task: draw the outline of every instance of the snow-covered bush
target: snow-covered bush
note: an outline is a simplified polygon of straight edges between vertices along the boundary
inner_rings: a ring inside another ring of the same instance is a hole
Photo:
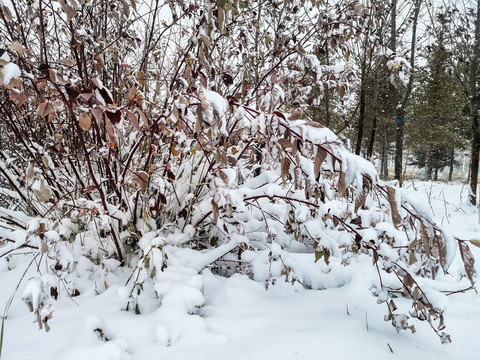
[[[399,330],[412,329],[409,317],[428,321],[444,342],[450,339],[444,332],[440,294],[422,280],[446,274],[459,246],[468,279],[474,281],[473,258],[466,244],[443,233],[414,200],[404,197],[401,190],[379,181],[372,163],[350,153],[341,139],[319,122],[302,120],[302,109],[308,106],[311,84],[326,82],[343,97],[353,70],[350,66],[331,67],[321,65],[307,49],[331,40],[342,59],[351,43],[362,36],[362,27],[372,27],[360,3],[340,3],[327,10],[315,2],[292,1],[279,5],[264,4],[260,10],[238,1],[152,3],[151,13],[144,2],[137,10],[125,2],[34,2],[25,8],[13,2],[1,4],[1,30],[9,57],[2,65],[3,79],[0,101],[5,131],[12,136],[11,143],[0,152],[3,207],[0,212],[0,258],[24,251],[30,251],[38,276],[27,285],[23,297],[42,325],[52,316],[52,300],[64,292],[73,298],[93,287],[99,293],[109,287],[109,278],[121,268],[132,268],[127,283],[118,293],[125,298],[125,309],[143,313],[153,306],[164,306],[166,318],[195,313],[203,303],[201,272],[206,269],[226,277],[239,272],[264,283],[266,289],[281,280],[313,290],[339,286],[349,281],[343,270],[360,257],[369,257],[378,273],[378,284],[370,289],[387,308],[387,319]],[[400,295],[412,300],[409,316],[393,302]],[[166,345],[175,340],[175,335],[159,327],[158,340]],[[34,30],[18,29],[15,24],[19,17],[36,25]],[[308,6],[314,6],[319,21],[313,25],[308,15]],[[94,16],[107,13],[106,23]],[[282,5],[289,17],[278,10]]]

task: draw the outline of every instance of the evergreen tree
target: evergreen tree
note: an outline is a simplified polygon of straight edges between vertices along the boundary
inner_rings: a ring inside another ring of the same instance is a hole
[[[414,120],[407,126],[407,143],[414,153],[415,159],[414,163],[425,168],[425,180],[432,180],[432,172],[436,173],[444,167],[452,164],[452,158],[455,150],[461,148],[465,142],[465,120],[462,114],[462,109],[466,101],[460,85],[454,76],[450,63],[450,52],[444,47],[444,32],[440,30],[434,46],[427,46],[427,65],[419,74],[417,88],[414,93],[412,113]]]

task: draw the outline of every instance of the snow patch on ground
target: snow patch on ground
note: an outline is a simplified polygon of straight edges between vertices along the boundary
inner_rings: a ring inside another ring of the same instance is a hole
[[[448,334],[452,336],[453,344],[442,345],[426,323],[414,322],[417,333],[403,332],[397,333],[390,323],[382,321],[387,307],[377,304],[378,279],[370,258],[360,256],[346,265],[339,262],[327,266],[323,260],[314,261],[313,254],[285,252],[278,246],[272,249],[274,256],[281,257],[285,264],[295,269],[298,280],[310,285],[314,290],[307,290],[297,281],[278,281],[265,289],[265,283],[252,281],[247,275],[234,275],[229,278],[220,277],[207,270],[197,273],[211,259],[198,253],[166,246],[170,265],[155,284],[156,297],[153,291],[144,291],[140,300],[143,314],[137,315],[126,307],[131,291],[130,285],[124,286],[131,270],[108,264],[107,288],[97,292],[95,279],[86,277],[78,279],[81,295],[70,299],[63,291],[55,305],[55,315],[49,322],[50,332],[39,330],[21,296],[38,294],[38,282],[28,282],[35,269],[29,269],[12,303],[6,320],[2,360],[45,359],[110,359],[114,360],[158,358],[173,360],[196,359],[222,360],[226,358],[235,360],[252,359],[273,360],[286,359],[341,359],[360,358],[370,359],[403,358],[427,360],[450,359],[476,359],[480,350],[476,335],[480,321],[480,296],[471,291],[446,297],[440,290],[460,290],[459,286],[469,287],[467,282],[457,283],[456,278],[462,271],[459,256],[447,259],[451,264],[449,275],[440,274],[437,283],[424,278],[428,294],[435,306],[444,310]],[[462,204],[465,188],[460,184],[416,183],[406,184],[404,192],[427,206],[424,212],[430,211],[434,220],[454,237],[468,240],[480,238],[477,208]],[[20,255],[0,258],[0,308],[4,309],[30,261],[30,256]],[[281,271],[283,264],[270,266],[268,259],[269,251],[265,250],[264,256],[256,256],[257,275],[263,273],[268,278],[268,271]],[[145,237],[141,245],[144,249],[161,244],[161,239],[153,232]],[[408,312],[409,302],[398,297],[396,305]],[[80,264],[76,267],[89,268],[92,274],[100,270],[94,264]],[[237,240],[218,248],[227,252]],[[470,245],[473,254],[480,260],[479,249]],[[394,229],[385,226],[385,232],[394,233]],[[299,218],[307,218],[306,214],[298,213]],[[26,236],[10,232],[9,236]],[[34,228],[36,223],[29,223],[28,228]]]

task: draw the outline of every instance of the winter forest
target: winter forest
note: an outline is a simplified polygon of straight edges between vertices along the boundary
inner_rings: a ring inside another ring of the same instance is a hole
[[[480,2],[465,0],[0,0],[0,359],[235,359],[386,359],[390,357],[418,359],[475,359],[480,351],[477,335],[480,318],[480,298],[476,289],[480,240],[480,223],[477,188],[480,154]]]

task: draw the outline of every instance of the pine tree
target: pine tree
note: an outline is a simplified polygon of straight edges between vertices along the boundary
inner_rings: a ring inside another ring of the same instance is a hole
[[[462,109],[467,101],[457,80],[454,76],[450,61],[451,53],[444,47],[444,30],[439,31],[435,45],[426,47],[427,55],[427,66],[420,71],[416,90],[413,97],[414,103],[412,111],[413,121],[407,126],[407,143],[414,152],[415,159],[414,163],[425,168],[425,180],[432,180],[432,173],[438,171],[451,163],[451,159],[456,149],[461,148],[465,141],[465,122],[462,113]]]

